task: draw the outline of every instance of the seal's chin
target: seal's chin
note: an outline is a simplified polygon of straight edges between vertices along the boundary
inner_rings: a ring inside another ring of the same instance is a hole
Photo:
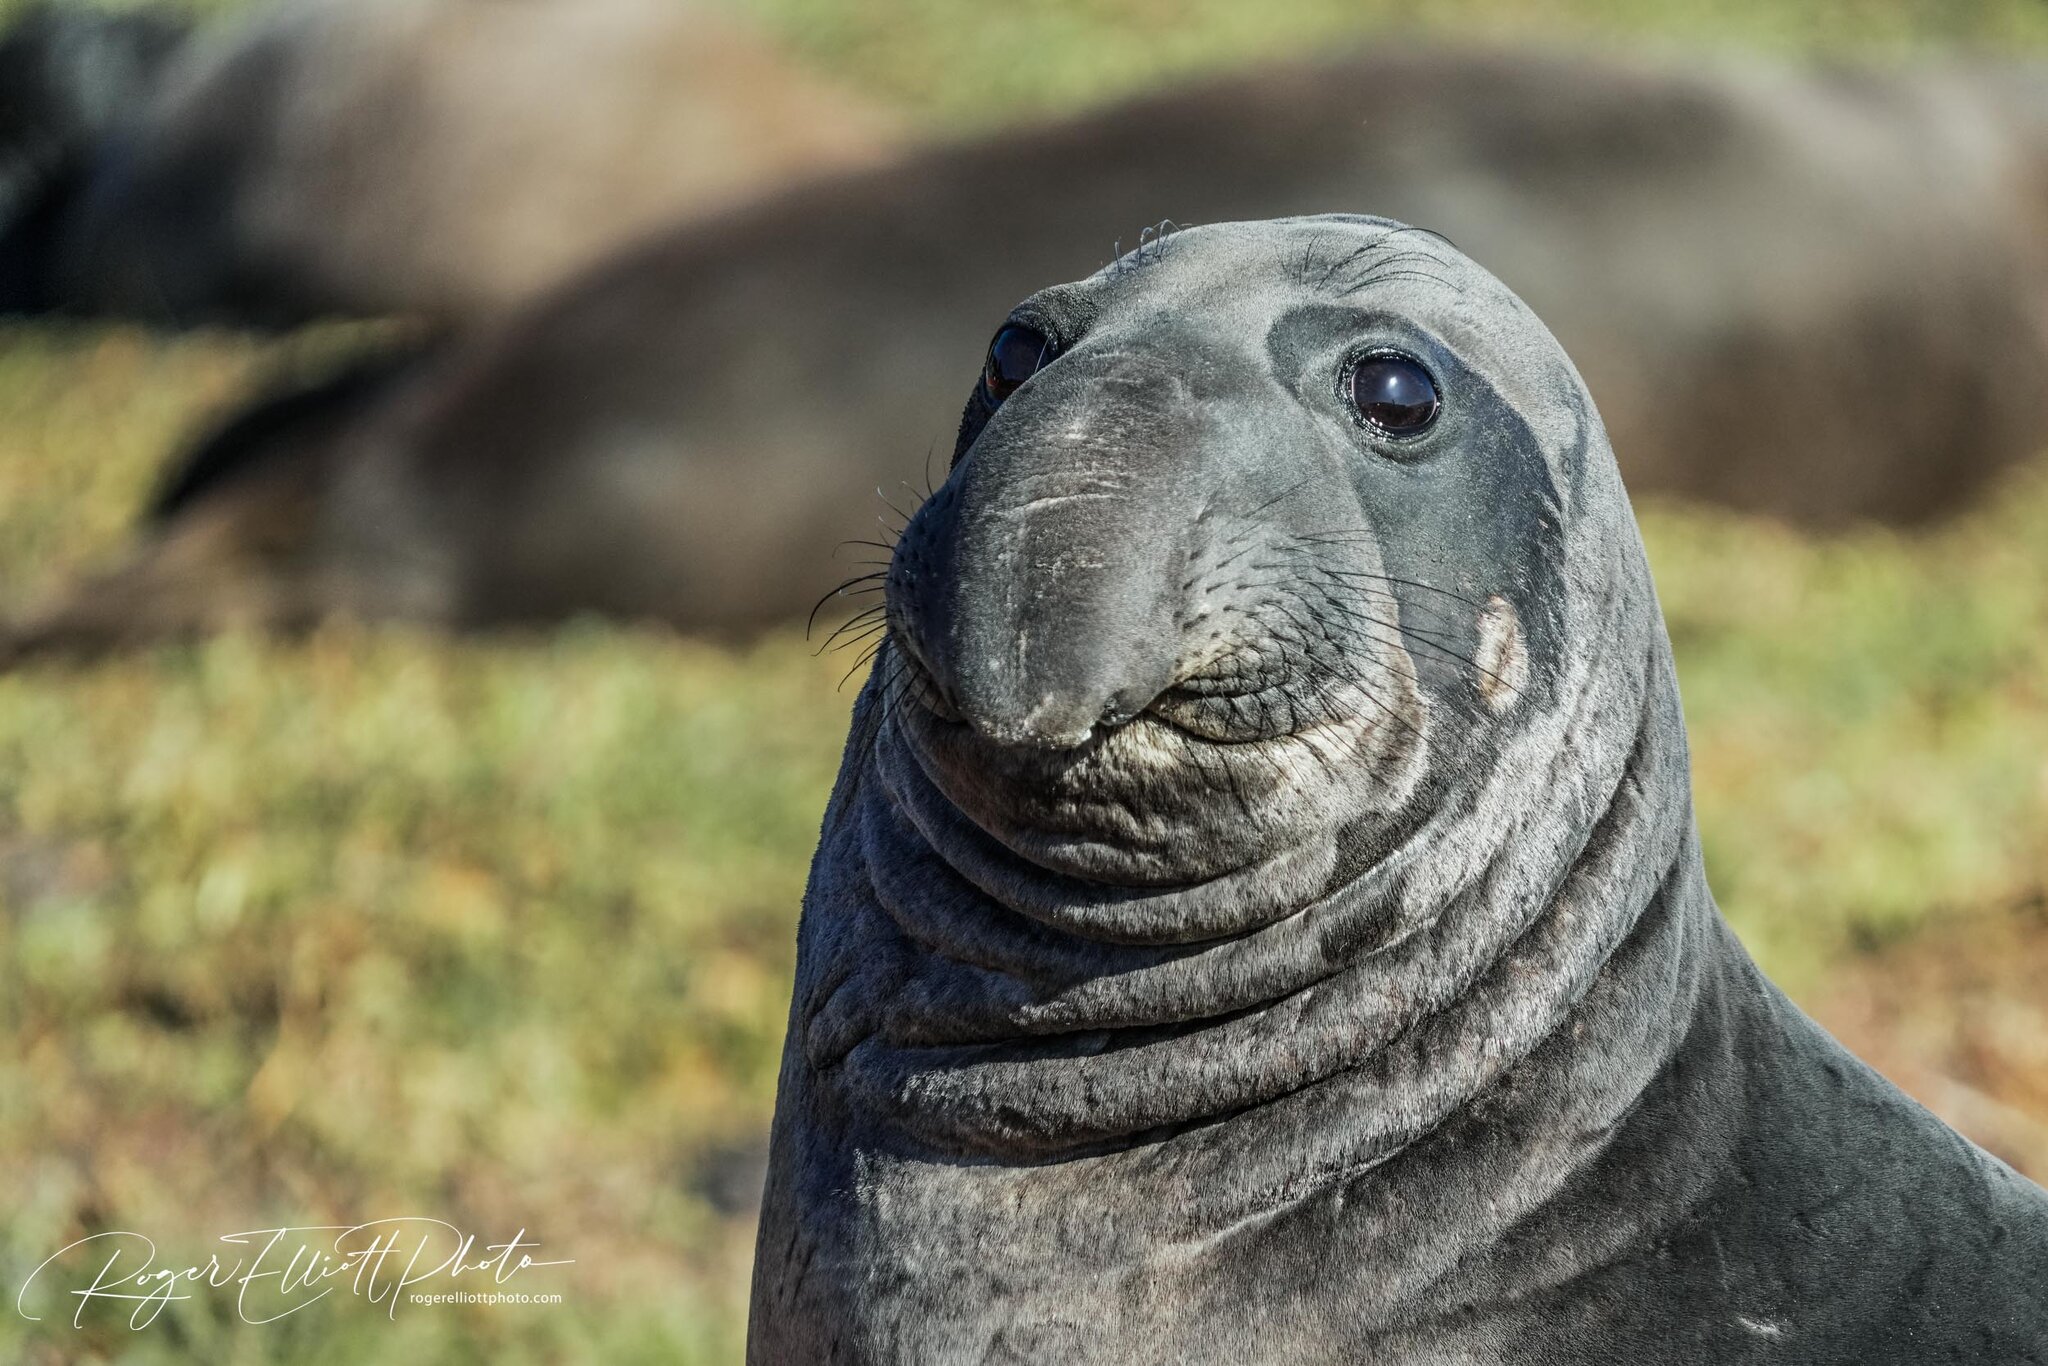
[[[1205,882],[1256,866],[1375,810],[1391,810],[1411,789],[1422,747],[1424,713],[1411,671],[1389,670],[1374,688],[1351,685],[1312,688],[1289,680],[1237,693],[1196,679],[1174,686],[1129,720],[1097,727],[1080,746],[1052,749],[999,742],[967,722],[928,685],[891,689],[882,724],[896,729],[925,778],[961,814],[1014,853],[1043,869],[1110,885],[1156,887]],[[915,658],[905,658],[904,671],[916,673]]]

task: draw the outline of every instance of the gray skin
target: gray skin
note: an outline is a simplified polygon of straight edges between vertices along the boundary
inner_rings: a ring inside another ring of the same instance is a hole
[[[1926,517],[1962,505],[1997,473],[2048,446],[2048,179],[2038,70],[1976,65],[1864,72],[1391,48],[1242,75],[809,182],[720,217],[670,230],[369,383],[250,406],[170,481],[129,561],[0,631],[0,660],[55,648],[90,650],[234,624],[292,628],[334,613],[472,628],[598,612],[719,634],[795,620],[861,565],[842,542],[876,535],[877,490],[907,511],[952,440],[959,374],[1011,303],[1047,280],[1085,275],[1166,215],[1187,223],[1373,207],[1448,234],[1534,302],[1582,364],[1635,486],[1825,523]]]
[[[1703,877],[1671,653],[1629,505],[1595,407],[1563,350],[1515,295],[1438,238],[1379,219],[1341,216],[1189,230],[1018,307],[1060,350],[1001,406],[972,399],[951,474],[903,532],[886,578],[886,642],[860,702],[807,891],[755,1279],[750,1362],[1425,1363],[2040,1362],[2048,1351],[2048,1195],[1961,1138],[1846,1053],[1764,979],[1722,920]],[[1421,436],[1391,441],[1361,422],[1342,396],[1348,361],[1383,346],[1420,358],[1442,390],[1442,414]]]

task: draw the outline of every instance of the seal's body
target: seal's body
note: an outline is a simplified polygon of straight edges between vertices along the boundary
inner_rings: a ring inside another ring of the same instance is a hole
[[[32,312],[53,307],[70,208],[113,138],[144,108],[186,41],[188,18],[167,12],[111,12],[92,7],[33,3],[23,9],[0,39],[0,312]]]
[[[1843,1051],[1765,982],[1721,920],[1703,877],[1670,653],[1629,507],[1592,403],[1566,356],[1520,301],[1438,238],[1379,219],[1323,218],[1193,229],[1021,305],[995,340],[946,481],[909,521],[886,574],[887,642],[861,700],[808,889],[755,1280],[752,1362],[1801,1362],[2034,1361],[2048,1346],[2048,1196],[1952,1133]]]
[[[878,161],[895,142],[893,119],[790,60],[738,19],[701,4],[662,0],[287,0],[191,43],[131,125],[108,142],[66,219],[51,293],[75,309],[185,323],[226,319],[281,323],[324,314],[401,312],[462,319],[508,307],[641,234],[719,210],[799,174]]]
[[[1632,484],[1820,522],[1922,518],[1956,506],[2048,438],[2048,264],[2028,72],[1980,67],[1853,75],[1766,67],[1682,71],[1622,61],[1393,50],[1241,77],[818,180],[629,249],[376,385],[346,384],[318,404],[258,405],[191,461],[130,568],[68,597],[0,642],[0,656],[56,644],[90,647],[238,622],[288,624],[333,612],[471,626],[597,612],[722,632],[798,619],[848,574],[841,542],[874,535],[878,489],[899,505],[915,495],[953,431],[955,365],[1014,301],[1044,281],[1085,273],[1162,214],[1200,223],[1375,204],[1443,232],[1492,261],[1557,324],[1615,429]]]

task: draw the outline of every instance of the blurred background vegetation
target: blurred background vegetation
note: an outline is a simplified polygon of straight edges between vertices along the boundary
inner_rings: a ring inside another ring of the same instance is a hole
[[[345,1297],[264,1328],[237,1324],[226,1301],[176,1305],[149,1331],[52,1332],[0,1310],[0,1357],[38,1362],[731,1361],[739,1357],[760,1139],[771,1107],[801,886],[855,683],[794,630],[735,648],[590,622],[557,633],[448,640],[399,628],[330,627],[295,643],[236,638],[0,677],[0,1259],[10,1298],[29,1268],[84,1227],[138,1229],[185,1255],[232,1229],[428,1213],[498,1237],[521,1225],[566,1267],[563,1306],[402,1309],[395,1323]],[[1678,651],[1709,870],[1725,909],[1770,971],[1861,1049],[2039,1176],[2048,1164],[2048,1021],[2037,984],[2048,956],[2048,475],[2034,471],[1950,526],[1911,536],[1871,529],[1817,540],[1764,521],[1666,505],[1645,509],[1645,528]],[[937,0],[753,0],[752,9],[797,51],[943,132],[1067,108],[1175,75],[1344,40],[1501,39],[1859,54],[1884,59],[1945,48],[2048,49],[2048,10],[2035,1],[1459,0],[1425,6],[1373,0],[1082,0],[996,8]],[[335,344],[330,331],[269,340],[49,324],[0,328],[0,601],[13,606],[110,553],[178,437],[262,375]]]

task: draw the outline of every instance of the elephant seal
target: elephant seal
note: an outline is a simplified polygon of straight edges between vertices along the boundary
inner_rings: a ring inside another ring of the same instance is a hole
[[[1593,404],[1566,355],[1518,298],[1438,237],[1372,218],[1328,217],[1196,228],[1022,303],[996,338],[945,482],[908,522],[886,570],[887,642],[861,699],[806,894],[754,1288],[751,1362],[979,1362],[1894,1363],[2039,1360],[2048,1336],[2048,1194],[1958,1137],[1835,1044],[1764,980],[1721,919],[1703,876],[1671,653],[1629,505]]]
[[[407,314],[462,319],[508,307],[634,238],[686,217],[706,215],[806,172],[873,163],[895,147],[894,119],[794,62],[738,18],[692,0],[282,0],[187,44],[150,101],[95,160],[65,217],[50,294],[74,310],[182,324],[217,320],[281,324],[329,314]]]
[[[0,312],[32,312],[51,307],[67,207],[76,198],[96,159],[149,98],[188,36],[189,20],[168,12],[114,13],[85,7],[36,4],[26,9],[0,39]]]
[[[1608,417],[1631,485],[1822,523],[1921,519],[1962,504],[1992,476],[2048,443],[2048,276],[2037,72],[1983,65],[1857,73],[1746,65],[1680,69],[1624,59],[1391,49],[1262,71],[816,179],[623,249],[541,298],[452,338],[378,386],[343,380],[325,403],[263,398],[190,457],[127,564],[17,622],[0,652],[99,647],[235,623],[283,625],[334,612],[468,627],[592,612],[728,633],[799,618],[847,575],[837,544],[874,535],[878,488],[899,504],[921,489],[956,415],[954,368],[1013,302],[1043,282],[1087,273],[1162,217],[1217,222],[1380,204],[1486,258],[1558,328]]]

